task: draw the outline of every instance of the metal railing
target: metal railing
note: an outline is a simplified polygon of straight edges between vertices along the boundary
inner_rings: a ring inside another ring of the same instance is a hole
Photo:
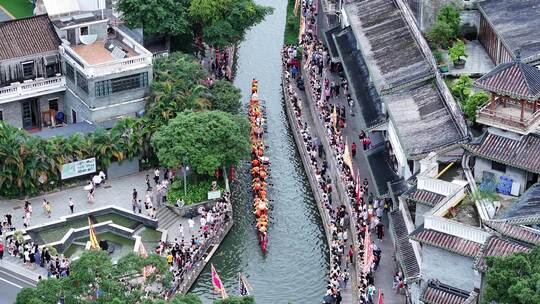
[[[491,120],[494,123],[500,123],[514,127],[519,129],[525,132],[530,128],[537,122],[540,117],[540,110],[533,114],[528,118],[522,120],[520,116],[517,116],[501,112],[496,109],[491,109],[490,106],[492,104],[487,104],[479,109],[477,113],[479,119]]]
[[[177,293],[183,294],[187,293],[206,265],[206,258],[209,253],[209,249],[219,246],[234,224],[232,207],[229,203],[228,208],[229,220],[223,223],[217,224],[215,229],[212,233],[211,231],[209,240],[198,250],[192,263],[189,267],[183,269],[178,276],[180,279],[174,284],[169,292],[169,295],[173,295]]]

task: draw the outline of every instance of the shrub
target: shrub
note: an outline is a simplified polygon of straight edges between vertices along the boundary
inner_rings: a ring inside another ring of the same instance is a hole
[[[167,201],[172,204],[175,204],[177,200],[184,200],[185,205],[189,205],[201,202],[207,200],[207,193],[212,189],[212,183],[216,179],[206,178],[198,181],[192,178],[188,179],[187,184],[187,195],[184,195],[184,190],[183,179],[179,178],[175,178],[171,184],[167,194]],[[224,189],[218,181],[218,190],[219,188],[223,193]]]
[[[449,50],[449,56],[452,62],[456,62],[462,60],[462,57],[468,57],[465,51],[465,45],[463,41],[459,39],[454,43],[454,44]]]

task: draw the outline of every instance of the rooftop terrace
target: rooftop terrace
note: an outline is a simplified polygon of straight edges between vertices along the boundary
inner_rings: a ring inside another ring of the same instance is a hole
[[[93,43],[88,45],[82,44],[72,46],[73,50],[90,65],[99,64],[115,61],[122,58],[116,58],[113,56],[113,52],[109,51],[105,46],[108,41],[97,41]],[[136,51],[121,42],[121,41],[114,39],[113,43],[117,46],[126,54],[124,58],[134,57],[139,55]]]

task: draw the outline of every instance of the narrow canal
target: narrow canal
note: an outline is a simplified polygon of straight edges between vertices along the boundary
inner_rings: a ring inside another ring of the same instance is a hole
[[[238,169],[238,179],[232,187],[234,200],[235,224],[231,231],[211,260],[219,273],[229,294],[238,294],[238,273],[243,272],[254,289],[253,293],[258,304],[283,303],[319,303],[323,296],[328,265],[328,250],[320,217],[288,126],[282,102],[281,83],[281,63],[280,52],[282,45],[286,14],[287,0],[257,0],[260,4],[274,7],[274,14],[267,17],[265,21],[252,29],[241,44],[239,50],[235,85],[241,88],[245,104],[250,95],[250,83],[252,78],[257,78],[259,82],[259,96],[266,101],[268,125],[267,142],[269,146],[268,153],[271,160],[271,181],[274,185],[269,188],[269,198],[273,200],[273,208],[270,212],[269,245],[267,255],[263,256],[257,242],[250,189],[250,177],[247,164]],[[212,299],[212,290],[210,278],[210,263],[190,290],[201,296],[205,302],[210,303]]]

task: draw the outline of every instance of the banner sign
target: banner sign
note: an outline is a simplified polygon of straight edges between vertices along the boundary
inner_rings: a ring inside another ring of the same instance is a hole
[[[66,179],[91,173],[96,172],[96,162],[95,158],[92,158],[65,164],[62,166],[61,175],[61,179]]]

